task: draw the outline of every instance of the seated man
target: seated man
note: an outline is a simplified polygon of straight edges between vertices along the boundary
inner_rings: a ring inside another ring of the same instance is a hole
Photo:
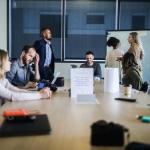
[[[122,61],[123,72],[124,74],[122,80],[123,85],[127,85],[131,84],[132,86],[132,88],[139,90],[140,90],[142,83],[141,73],[140,71],[134,55],[133,53],[128,52],[124,54]]]
[[[31,81],[35,81],[40,80],[39,69],[38,65],[39,61],[39,56],[36,52],[35,48],[33,46],[27,45],[23,47],[22,52],[20,58],[12,63],[10,71],[6,74],[6,76],[10,83],[11,83],[16,86],[24,88],[28,88],[35,87],[35,82],[31,82]],[[31,63],[34,62],[34,72],[31,66]]]
[[[86,60],[86,61],[83,65],[82,63],[80,67],[83,68],[93,68],[94,70],[94,78],[98,80],[100,80],[102,77],[101,71],[101,67],[99,63],[92,61],[94,60],[94,56],[93,52],[90,51],[86,52],[85,56]]]

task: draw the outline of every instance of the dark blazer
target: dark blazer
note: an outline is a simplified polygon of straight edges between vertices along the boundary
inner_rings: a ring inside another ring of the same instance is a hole
[[[39,64],[39,70],[41,78],[41,79],[45,79],[45,72],[44,65],[46,57],[46,41],[43,39],[35,41],[34,46],[36,50],[39,55],[40,59]],[[51,46],[52,54],[51,62],[50,66],[49,66],[53,74],[54,74],[55,64],[54,66],[55,60],[53,49],[51,45],[49,46]]]

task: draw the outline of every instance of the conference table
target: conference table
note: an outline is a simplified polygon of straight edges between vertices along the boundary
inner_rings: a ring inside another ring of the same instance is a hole
[[[70,86],[69,81],[65,81],[65,86],[57,90],[57,92],[53,93],[51,100],[24,101],[18,102],[8,102],[1,107],[0,110],[1,115],[0,120],[0,125],[3,121],[2,112],[8,109],[13,109],[24,108],[28,110],[39,110],[43,114],[47,114],[52,128],[51,134],[45,135],[23,136],[11,137],[0,137],[0,149],[3,150],[66,150],[123,150],[125,146],[119,147],[93,146],[90,144],[91,126],[95,121],[100,120],[105,120],[109,122],[113,122],[118,123],[127,127],[130,131],[130,142],[134,141],[148,143],[150,144],[150,123],[143,123],[135,117],[137,115],[141,115],[150,116],[150,105],[146,105],[150,103],[150,95],[146,94],[142,92],[136,92],[137,102],[133,103],[115,100],[114,98],[123,93],[123,89],[120,85],[120,92],[116,93],[110,93],[104,92],[103,87],[103,81],[97,82],[94,83],[94,93],[99,103],[100,104],[79,104],[75,103],[74,99],[70,98],[68,90]],[[124,142],[127,144],[127,141]]]

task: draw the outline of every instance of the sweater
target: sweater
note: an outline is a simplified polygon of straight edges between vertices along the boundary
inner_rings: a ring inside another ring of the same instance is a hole
[[[5,78],[1,79],[0,80],[0,98],[2,99],[6,99],[12,101],[16,101],[31,100],[39,100],[41,97],[40,93],[36,92],[23,90],[16,87],[10,84],[8,80]]]
[[[133,67],[128,68],[128,69],[124,75],[122,79],[122,83],[125,85],[127,85],[131,84],[132,86],[132,88],[139,90],[140,90],[142,84],[142,80],[139,69],[135,67],[131,66]]]

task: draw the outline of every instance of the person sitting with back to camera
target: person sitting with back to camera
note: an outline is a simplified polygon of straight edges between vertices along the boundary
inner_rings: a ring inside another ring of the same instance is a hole
[[[123,85],[132,85],[132,89],[133,88],[137,90],[140,90],[142,85],[142,81],[141,72],[138,66],[138,64],[135,57],[133,53],[127,52],[126,52],[123,57],[122,61],[123,75],[122,81]]]
[[[35,88],[36,84],[37,83],[35,82],[40,80],[39,67],[38,65],[39,61],[39,56],[36,52],[35,48],[33,46],[29,45],[25,45],[22,50],[22,52],[20,58],[12,63],[11,68],[9,72],[7,72],[6,77],[9,81],[9,82],[15,86],[26,89],[29,88]],[[34,64],[34,72],[32,67],[32,65],[31,67],[32,61]]]
[[[12,85],[5,77],[6,72],[10,71],[10,64],[11,64],[9,60],[8,55],[6,51],[0,49],[0,99],[12,101],[16,101],[31,100],[48,99],[52,98],[51,97],[51,92],[49,88],[43,88],[42,90],[38,91],[28,91],[24,89],[20,89]]]
[[[96,80],[100,80],[102,78],[101,67],[99,63],[93,61],[94,59],[94,55],[92,51],[87,51],[85,55],[86,62],[85,63],[80,65],[80,68],[93,68],[94,70],[93,69],[94,73],[94,79]]]
[[[107,42],[107,46],[110,47],[112,47],[112,50],[108,52],[107,53],[106,58],[105,67],[112,68],[120,68],[119,64],[120,62],[118,61],[121,61],[123,54],[123,52],[120,48],[120,40],[114,37],[110,37]]]

